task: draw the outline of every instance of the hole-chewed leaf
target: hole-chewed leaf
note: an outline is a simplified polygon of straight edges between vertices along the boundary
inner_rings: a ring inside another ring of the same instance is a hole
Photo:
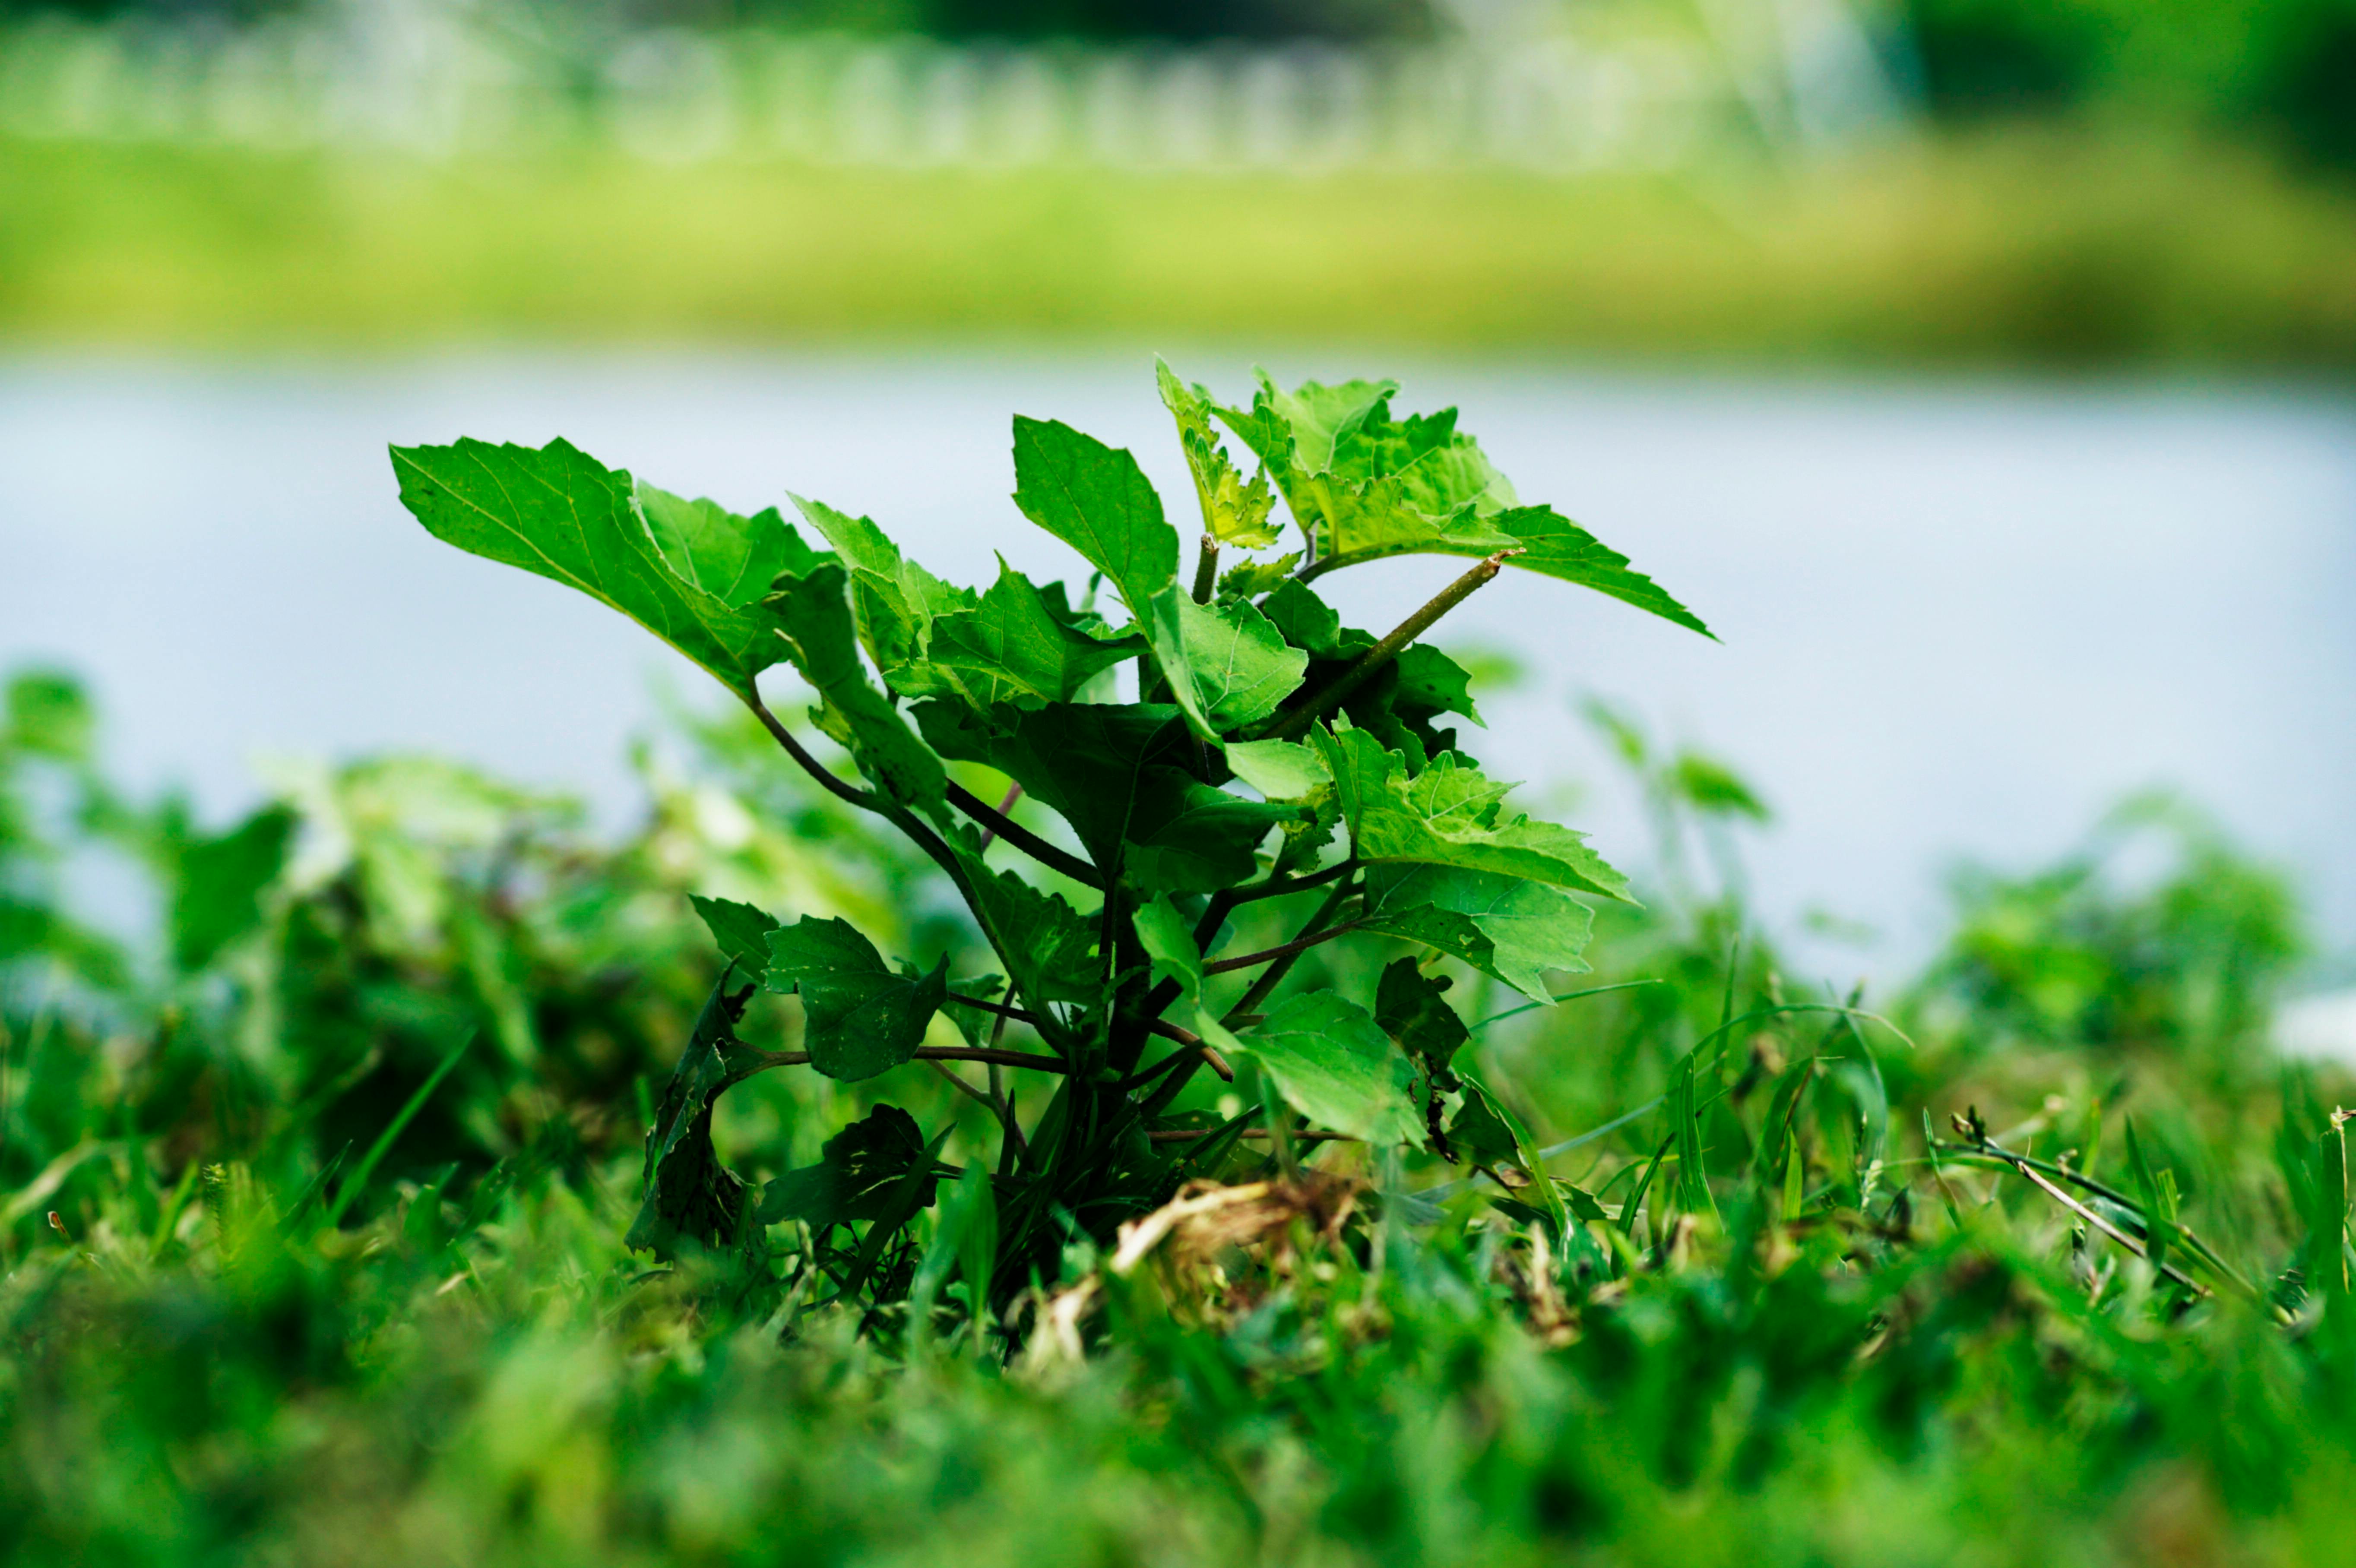
[[[745,1232],[746,1183],[721,1164],[712,1140],[712,1106],[721,1093],[764,1065],[760,1055],[739,1042],[733,1030],[755,988],[749,984],[732,993],[728,985],[735,971],[733,963],[723,973],[701,1011],[688,1045],[664,1093],[647,1139],[642,1206],[624,1242],[632,1250],[651,1250],[665,1259],[677,1255],[682,1240],[706,1248],[725,1245]],[[757,1247],[758,1232],[751,1231],[747,1241]]]
[[[870,1077],[911,1060],[933,1017],[947,999],[947,957],[926,974],[902,973],[888,966],[873,943],[845,921],[805,916],[793,926],[780,926],[769,933],[766,986],[773,991],[801,994],[805,1018],[804,1045],[816,1070],[846,1082]]]

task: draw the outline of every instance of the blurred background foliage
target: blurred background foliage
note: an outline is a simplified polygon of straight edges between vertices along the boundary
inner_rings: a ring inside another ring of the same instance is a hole
[[[388,344],[486,340],[750,342],[1229,338],[1775,360],[2345,367],[2356,337],[2356,0],[1237,0],[1197,5],[1088,0],[0,0],[0,332],[28,343]],[[385,131],[387,83],[438,50],[452,62]]]
[[[852,918],[894,951],[963,954],[973,938],[926,873],[784,767],[749,724],[684,714],[637,752],[646,810],[619,837],[591,835],[573,808],[444,763],[399,757],[281,771],[262,810],[220,826],[110,784],[91,702],[60,673],[27,672],[8,685],[0,792],[0,1555],[29,1563],[1200,1562],[2306,1563],[2330,1558],[2356,1444],[2344,1163],[2336,1114],[2356,1080],[2281,1061],[2267,1044],[2271,1004],[2304,938],[2285,882],[2176,804],[2132,801],[2049,870],[1958,876],[1953,936],[1922,979],[1885,999],[1787,975],[1741,906],[1742,843],[1772,816],[1733,768],[1590,710],[1654,808],[1644,907],[1602,913],[1585,997],[1531,1010],[1458,976],[1475,1061],[1547,1142],[1601,1127],[1554,1164],[1600,1221],[1560,1252],[1501,1189],[1490,1203],[1429,1155],[1397,1163],[1326,1145],[1296,1200],[1226,1233],[1180,1230],[1141,1266],[1119,1270],[1080,1232],[997,1339],[746,1294],[741,1263],[655,1271],[621,1250],[650,1104],[720,965],[686,891]],[[794,1168],[884,1093],[938,1127],[970,1104],[912,1062],[883,1088],[783,1071],[723,1102],[721,1152],[749,1177]],[[1954,1116],[1979,1119],[1997,1145],[2129,1191],[2152,1168],[2231,1271],[2179,1287],[2096,1228],[2131,1223],[2126,1206],[2072,1209],[1958,1143]],[[1365,989],[1381,958],[1324,947],[1293,983]],[[766,997],[745,1038],[790,1045],[797,1003]],[[1889,1018],[1887,1027],[1821,1009],[1845,997]]]

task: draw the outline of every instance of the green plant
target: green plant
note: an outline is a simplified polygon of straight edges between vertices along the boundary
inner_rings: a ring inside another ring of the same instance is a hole
[[[607,469],[569,444],[394,448],[402,500],[434,535],[468,550],[572,584],[640,622],[722,681],[825,789],[905,834],[957,888],[1000,973],[951,973],[950,957],[894,963],[851,923],[698,899],[727,963],[655,1115],[633,1247],[766,1249],[769,1224],[800,1222],[791,1276],[813,1288],[890,1299],[939,1279],[949,1257],[919,1274],[908,1224],[955,1169],[938,1158],[949,1133],[883,1105],[828,1144],[823,1161],[752,1191],[712,1148],[713,1102],[752,1073],[792,1063],[854,1082],[913,1061],[981,1064],[999,1144],[987,1182],[972,1164],[943,1223],[964,1240],[953,1264],[972,1310],[1023,1289],[1075,1232],[1099,1242],[1249,1139],[1265,1140],[1289,1174],[1298,1142],[1339,1137],[1511,1164],[1516,1148],[1491,1093],[1450,1069],[1466,1033],[1430,968],[1445,956],[1544,1002],[1548,971],[1582,969],[1591,897],[1625,900],[1625,881],[1573,831],[1513,813],[1441,720],[1477,719],[1465,670],[1420,637],[1507,564],[1593,589],[1706,635],[1702,622],[1591,535],[1547,507],[1524,505],[1453,414],[1394,417],[1392,381],[1260,388],[1248,408],[1225,405],[1159,366],[1204,524],[1191,581],[1180,577],[1180,536],[1134,458],[1058,422],[1015,419],[1016,506],[1082,554],[1096,574],[1080,596],[1007,569],[983,592],[950,586],[905,557],[873,522],[796,497],[823,551],[772,508],[749,518]],[[1475,560],[1386,635],[1346,628],[1312,585],[1336,570],[1407,553]],[[1391,963],[1371,996],[1278,992],[1304,953],[1345,936],[1418,944],[1430,956]],[[817,692],[816,727],[848,753],[866,784],[840,776],[766,705],[755,677],[784,662]],[[801,997],[801,1049],[758,1051],[737,1038],[754,982]],[[1282,901],[1309,908],[1290,939],[1246,952],[1223,948],[1239,916]],[[1224,1116],[1181,1102],[1205,1066],[1238,1085],[1240,1106]],[[1026,1127],[1009,1071],[1047,1077],[1053,1095]],[[1055,814],[1063,844],[1018,819],[1019,799]],[[997,807],[958,780],[983,772],[1008,784]],[[1300,531],[1300,549],[1280,555],[1279,497]],[[1259,461],[1247,480],[1214,421]],[[1009,1043],[1019,1024],[1042,1049]]]

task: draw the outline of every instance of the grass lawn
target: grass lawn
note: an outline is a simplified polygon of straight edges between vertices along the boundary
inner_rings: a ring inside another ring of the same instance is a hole
[[[2337,368],[2356,361],[2356,194],[2215,148],[2027,131],[1903,147],[1803,170],[1548,180],[1504,174],[1307,176],[902,171],[725,163],[669,169],[603,154],[457,163],[83,144],[0,143],[0,335],[19,345],[384,348],[462,341],[756,344],[859,341],[1191,339],[1348,343],[1534,355],[1667,356],[1760,362],[2215,366]]]

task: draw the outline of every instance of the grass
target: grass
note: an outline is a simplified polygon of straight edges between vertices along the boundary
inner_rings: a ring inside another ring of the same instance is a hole
[[[173,803],[128,799],[95,771],[92,716],[70,682],[26,678],[10,688],[0,769],[0,1558],[31,1563],[2303,1563],[2337,1558],[2356,1452],[2343,1146],[2329,1107],[2356,1085],[2288,1071],[2264,1045],[2269,1000],[2300,950],[2284,884],[2189,817],[2138,805],[2048,871],[1965,882],[1951,943],[1920,982],[1875,1005],[1905,1034],[1846,1017],[1792,987],[1739,908],[1702,887],[1603,922],[1593,995],[1490,1028],[1474,1053],[1548,1139],[1594,1127],[1668,1091],[1670,1104],[1555,1162],[1605,1212],[1566,1253],[1492,1188],[1387,1213],[1380,1189],[1453,1182],[1463,1171],[1328,1145],[1294,1181],[1174,1232],[1127,1271],[1083,1232],[995,1337],[886,1313],[865,1323],[776,1294],[725,1259],[658,1271],[623,1251],[646,1113],[718,963],[683,904],[687,889],[851,916],[912,952],[967,942],[926,878],[770,762],[758,732],[716,723],[649,768],[644,823],[617,843],[590,839],[566,807],[436,763],[396,758],[346,766],[236,834],[204,834]],[[911,1066],[884,1088],[773,1073],[723,1103],[723,1154],[756,1177],[799,1165],[881,1092],[937,1127],[967,1103]],[[148,867],[177,940],[130,951],[75,923],[58,894],[84,856]],[[2147,1169],[2182,1188],[2179,1286],[2104,1231],[2147,1226]],[[1977,1115],[1997,1144],[2117,1190],[2069,1208],[1949,1125]],[[1731,832],[1678,763],[1645,763],[1667,837]],[[746,1038],[789,1040],[792,1004],[765,998]],[[1294,983],[1332,982],[1323,948]]]
[[[1550,180],[1509,175],[1125,176],[1083,171],[985,174],[723,163],[672,169],[593,153],[455,163],[120,145],[0,143],[0,336],[19,345],[399,348],[489,340],[757,344],[848,340],[1234,338],[1775,362],[2209,366],[2340,369],[2356,362],[2356,191],[2218,146],[2051,127],[1939,139],[1804,169]]]

